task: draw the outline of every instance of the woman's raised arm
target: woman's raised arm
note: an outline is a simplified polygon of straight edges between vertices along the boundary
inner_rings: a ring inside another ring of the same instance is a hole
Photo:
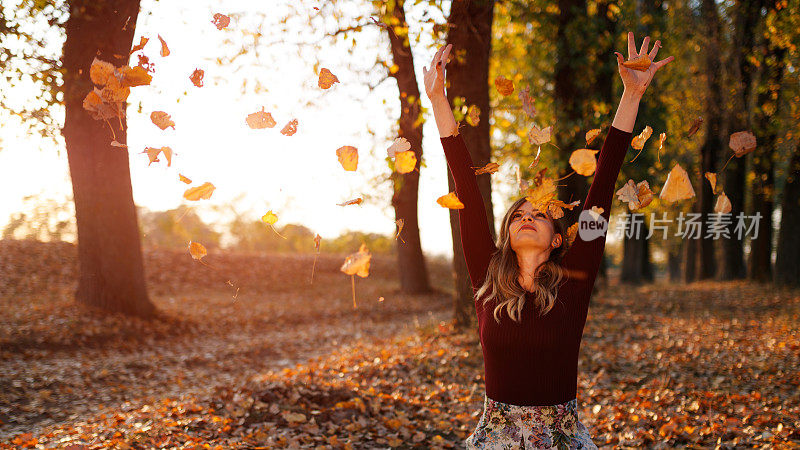
[[[473,289],[475,291],[483,284],[491,255],[497,250],[491,236],[491,231],[485,209],[485,204],[478,188],[476,176],[472,168],[473,163],[462,137],[458,132],[457,124],[444,91],[445,80],[444,70],[452,45],[448,45],[439,49],[433,58],[430,68],[423,67],[426,93],[431,101],[434,114],[447,162],[454,179],[456,195],[464,205],[458,212],[462,246]]]

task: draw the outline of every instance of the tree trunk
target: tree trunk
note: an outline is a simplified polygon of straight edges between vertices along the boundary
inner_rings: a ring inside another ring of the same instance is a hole
[[[78,286],[75,296],[77,301],[107,310],[150,318],[155,312],[155,307],[150,301],[146,290],[137,218],[133,200],[127,150],[110,146],[113,139],[107,123],[92,119],[82,106],[83,98],[94,88],[89,76],[89,68],[95,56],[118,66],[127,63],[139,9],[139,0],[105,0],[100,2],[88,1],[70,1],[70,14],[66,26],[66,38],[63,55],[65,116],[64,134],[73,188],[77,226],[80,273]],[[126,126],[118,122],[110,124],[119,142],[126,143]]]
[[[466,105],[475,105],[479,108],[481,119],[477,127],[463,126],[459,131],[467,143],[473,163],[477,168],[489,162],[491,155],[489,119],[490,115],[489,92],[489,60],[491,49],[494,0],[453,0],[448,21],[447,43],[453,45],[453,56],[447,67],[447,77],[449,85],[447,89],[448,100],[452,106],[456,97],[464,97]],[[455,325],[460,328],[468,326],[475,315],[473,294],[462,247],[457,211],[451,209],[450,217],[453,245],[456,296],[454,302]],[[478,186],[483,198],[493,238],[496,239],[491,191],[491,181],[489,173],[477,176]],[[448,186],[450,191],[454,191],[455,187],[452,175],[448,168]],[[463,53],[463,59],[455,57]]]
[[[716,173],[717,149],[723,148],[721,133],[723,118],[722,112],[723,94],[721,81],[721,40],[721,30],[719,14],[715,0],[703,0],[701,6],[702,20],[706,30],[704,42],[705,75],[707,82],[707,97],[705,111],[705,118],[707,126],[705,141],[700,149],[701,155],[701,171],[699,175],[700,194],[699,198],[701,217],[700,239],[697,245],[698,261],[696,279],[704,279],[713,278],[716,274],[715,241],[712,236],[707,235],[707,230],[713,221],[709,215],[713,212],[715,200],[711,186],[704,176],[706,172]]]
[[[398,271],[400,275],[400,287],[402,292],[412,294],[430,292],[429,277],[420,241],[418,218],[418,197],[420,166],[422,159],[423,124],[421,113],[420,94],[414,69],[414,61],[409,44],[404,7],[404,0],[396,0],[396,3],[390,3],[386,15],[391,17],[387,31],[389,37],[394,64],[398,66],[398,71],[392,75],[397,81],[401,111],[399,121],[399,136],[408,140],[417,158],[415,170],[405,174],[393,173],[394,189],[392,204],[395,209],[396,220],[403,220],[403,228],[398,239],[396,239],[398,252]]]
[[[620,276],[620,280],[625,283],[638,284],[647,281],[653,281],[652,265],[649,259],[649,240],[646,238],[648,234],[647,223],[643,223],[639,233],[633,233],[633,237],[624,236],[623,243],[623,258],[622,271]],[[632,217],[632,212],[627,214]]]
[[[800,285],[800,235],[796,230],[800,229],[800,144],[797,144],[788,169],[788,174],[784,188],[781,208],[782,212],[779,233],[774,278],[775,284],[786,285]]]

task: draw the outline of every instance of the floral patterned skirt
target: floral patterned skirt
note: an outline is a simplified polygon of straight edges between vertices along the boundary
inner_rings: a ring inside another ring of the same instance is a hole
[[[508,404],[496,401],[485,395],[483,413],[475,430],[465,441],[467,449],[598,449],[592,441],[588,429],[579,421],[577,413],[577,398],[562,404],[547,406],[524,406]]]

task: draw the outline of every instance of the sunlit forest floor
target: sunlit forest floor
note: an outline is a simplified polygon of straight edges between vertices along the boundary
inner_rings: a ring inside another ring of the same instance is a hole
[[[198,264],[185,252],[149,251],[144,255],[150,293],[162,316],[153,321],[99,315],[70,301],[77,267],[75,249],[71,245],[0,241],[0,447],[21,448],[205,448],[460,448],[479,420],[483,403],[482,358],[476,330],[458,333],[447,322],[451,315],[451,271],[446,261],[428,261],[436,293],[422,296],[398,295],[395,261],[389,257],[374,255],[368,279],[356,278],[357,309],[353,308],[350,279],[338,270],[345,255],[320,255],[313,284],[309,283],[314,256],[210,254],[204,259],[214,270]],[[578,395],[580,417],[600,447],[800,448],[800,292],[741,282],[702,282],[685,285],[661,283],[639,287],[608,286],[594,297],[582,344]]]

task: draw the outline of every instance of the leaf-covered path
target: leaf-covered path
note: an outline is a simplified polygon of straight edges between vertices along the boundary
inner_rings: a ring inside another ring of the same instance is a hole
[[[54,297],[3,293],[3,307],[16,312],[2,321],[2,375],[3,409],[2,439],[9,447],[138,448],[275,448],[460,448],[480,417],[483,395],[481,354],[475,330],[459,334],[438,320],[450,316],[447,295],[404,297],[393,294],[387,276],[391,262],[377,258],[370,279],[356,281],[359,311],[353,312],[348,280],[335,275],[336,261],[324,262],[311,291],[288,279],[285,289],[248,300],[245,289],[233,303],[228,292],[196,288],[179,295],[157,283],[159,308],[184,314],[178,318],[148,326],[132,320],[85,318]],[[612,285],[593,299],[581,352],[578,398],[582,421],[589,427],[597,444],[609,448],[643,447],[750,448],[800,448],[800,341],[796,324],[800,321],[799,292],[739,282],[702,282],[686,286],[661,284],[632,288]],[[148,267],[173,264],[166,255],[150,255]],[[447,265],[433,264],[437,280],[450,281]],[[227,265],[256,271],[252,258],[237,264],[233,255]],[[174,281],[183,291],[193,284]],[[272,271],[292,265],[282,260]],[[10,422],[19,413],[23,423]]]

